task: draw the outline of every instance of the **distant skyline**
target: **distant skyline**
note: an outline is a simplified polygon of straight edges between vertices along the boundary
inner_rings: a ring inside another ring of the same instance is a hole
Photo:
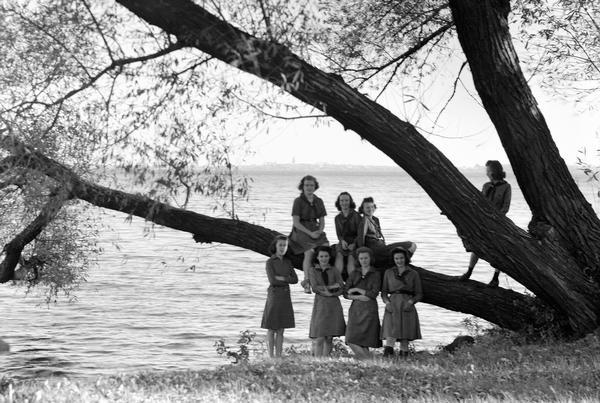
[[[249,144],[256,154],[247,158],[244,164],[292,163],[368,165],[391,166],[396,165],[390,158],[353,132],[345,132],[339,123],[330,118],[329,127],[314,127],[311,119],[294,120],[275,120],[269,127],[270,135],[265,132],[256,134]],[[468,89],[458,85],[455,96],[438,122],[438,135],[426,134],[420,127],[430,131],[432,124],[429,117],[422,115],[421,121],[417,124],[419,131],[457,166],[462,168],[480,166],[490,159],[500,160],[504,165],[509,163],[494,127],[482,106],[473,99],[474,91],[469,71],[465,71],[460,78]],[[580,150],[586,148],[592,160],[600,146],[599,137],[600,123],[592,110],[584,113],[531,85],[532,89],[547,122],[561,155],[567,164],[575,165]],[[450,66],[433,78],[434,84],[422,94],[423,101],[434,111],[442,108],[453,86],[447,82],[453,80],[452,72],[457,70]],[[379,102],[402,119],[414,123],[419,112],[415,107],[416,102],[404,102],[402,90],[390,88]]]

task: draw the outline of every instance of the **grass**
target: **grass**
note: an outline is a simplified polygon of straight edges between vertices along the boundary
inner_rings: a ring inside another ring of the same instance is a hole
[[[349,357],[338,344],[335,358],[319,359],[310,357],[306,351],[293,351],[283,360],[256,359],[236,365],[225,365],[216,369],[179,372],[148,372],[88,380],[51,379],[26,381],[14,381],[0,378],[0,402],[218,402],[327,401],[361,402],[402,401],[430,402],[447,401],[570,401],[595,402],[600,400],[600,335],[593,334],[572,343],[560,342],[525,344],[505,336],[491,335],[480,337],[475,345],[461,349],[454,354],[420,352],[405,360],[384,360],[379,356],[371,360],[357,361]]]

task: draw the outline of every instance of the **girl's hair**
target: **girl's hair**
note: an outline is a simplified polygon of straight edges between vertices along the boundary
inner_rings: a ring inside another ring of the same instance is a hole
[[[318,190],[319,188],[319,184],[317,180],[314,176],[310,175],[305,175],[301,180],[298,186],[298,190],[303,191],[304,182],[308,180],[313,181],[315,184],[315,190]]]
[[[364,214],[364,210],[363,207],[365,203],[373,203],[375,208],[377,208],[376,203],[375,205],[373,197],[365,197],[361,203],[361,204],[358,211],[360,214]]]
[[[350,206],[349,204],[350,209],[355,209],[356,207],[356,205],[352,197],[348,192],[344,191],[339,194],[335,203],[335,207],[336,207],[338,211],[341,211],[340,200],[341,196],[346,195],[349,197],[350,201]]]
[[[357,258],[362,253],[368,253],[370,257],[371,262],[371,266],[373,263],[374,255],[372,249],[371,249],[367,247],[363,246],[364,247],[360,247],[356,250],[356,254]]]
[[[488,160],[486,163],[486,167],[489,167],[491,172],[491,176],[493,180],[500,180],[505,179],[506,175],[500,162],[496,160]]]
[[[278,241],[288,241],[288,237],[284,235],[277,235],[273,240],[270,245],[269,247],[269,251],[271,254],[275,254],[276,252],[276,245]]]
[[[391,255],[393,259],[395,255],[399,253],[401,253],[404,255],[405,259],[405,264],[407,265],[409,264],[411,260],[410,255],[407,250],[402,247],[396,247],[391,251]]]
[[[321,245],[316,248],[315,249],[315,255],[318,255],[319,252],[327,252],[331,257],[332,255],[332,248],[329,246],[325,245]]]

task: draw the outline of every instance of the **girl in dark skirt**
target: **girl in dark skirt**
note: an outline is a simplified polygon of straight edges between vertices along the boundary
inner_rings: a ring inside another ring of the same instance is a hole
[[[353,254],[357,246],[358,227],[360,223],[361,219],[360,215],[355,211],[356,205],[351,196],[348,192],[341,192],[337,199],[335,205],[340,212],[335,218],[335,222],[336,232],[339,242],[337,246],[335,266],[339,273],[343,273],[344,265],[344,260],[347,260],[347,273],[341,277],[345,279],[355,268],[355,259]]]
[[[376,299],[380,291],[381,279],[379,272],[375,271],[371,264],[373,257],[373,253],[369,248],[361,247],[356,251],[360,269],[354,270],[349,277],[345,287],[344,297],[353,300],[348,313],[348,321],[345,338],[347,343],[359,359],[370,357],[369,347],[377,348],[381,346],[380,335],[380,325],[378,307]]]
[[[310,286],[306,274],[312,265],[312,261],[314,254],[314,248],[321,245],[329,245],[326,235],[324,231],[326,211],[323,201],[313,193],[320,187],[316,178],[310,175],[307,175],[301,179],[298,188],[302,193],[294,201],[292,210],[293,226],[290,236],[290,248],[294,254],[304,254],[303,266],[304,278],[302,285],[306,293],[310,293]]]
[[[396,246],[400,246],[406,249],[412,257],[418,245],[410,241],[397,242],[386,246],[385,238],[381,230],[380,221],[374,214],[376,209],[376,205],[372,197],[367,197],[363,199],[358,211],[362,216],[357,231],[356,243],[358,247],[366,246],[372,250],[375,256],[387,255],[388,248]],[[372,264],[376,263],[373,259]],[[389,263],[383,266],[386,267]]]
[[[408,252],[403,247],[397,247],[392,250],[395,267],[386,270],[383,278],[381,294],[386,307],[383,320],[382,337],[385,341],[384,357],[393,356],[395,341],[400,340],[400,355],[404,357],[408,356],[408,345],[410,340],[421,339],[419,319],[414,305],[422,299],[422,288],[419,274],[409,266],[410,260]]]
[[[288,246],[288,238],[282,235],[278,235],[271,244],[270,250],[273,254],[271,258],[267,260],[266,267],[267,276],[270,284],[268,288],[268,293],[262,320],[261,328],[268,329],[267,336],[267,346],[270,357],[281,357],[282,352],[284,328],[295,328],[294,314],[291,300],[289,284],[294,284],[299,281],[290,260],[284,257]]]
[[[332,343],[333,337],[344,335],[346,327],[342,308],[339,297],[343,292],[343,281],[339,272],[330,266],[330,262],[332,257],[331,248],[327,246],[319,246],[316,251],[318,264],[308,270],[308,276],[312,289],[316,295],[315,296],[310,326],[309,337],[313,339],[312,350],[314,356],[325,356],[329,355],[332,349]]]

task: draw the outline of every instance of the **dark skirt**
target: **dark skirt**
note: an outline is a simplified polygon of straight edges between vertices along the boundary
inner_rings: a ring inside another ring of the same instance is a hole
[[[382,330],[382,339],[391,338],[398,340],[410,340],[421,339],[420,325],[418,315],[414,303],[410,308],[406,309],[407,301],[413,296],[405,294],[391,294],[391,312],[386,309],[384,314]]]
[[[307,234],[297,230],[294,227],[289,237],[289,249],[295,254],[301,254],[318,246],[328,244],[328,240],[324,231],[316,240],[312,238]]]
[[[339,297],[330,297],[317,294],[315,296],[310,326],[309,337],[313,338],[329,336],[341,336],[345,334],[346,328],[343,312]]]
[[[348,313],[348,324],[346,330],[345,339],[346,343],[354,344],[365,347],[381,347],[380,332],[380,325],[378,307],[376,300],[371,299],[368,301],[363,301],[353,300]]]
[[[267,300],[265,306],[262,319],[261,328],[268,329],[295,328],[295,324],[294,313],[292,305],[289,286],[276,287],[270,286],[268,290]]]

